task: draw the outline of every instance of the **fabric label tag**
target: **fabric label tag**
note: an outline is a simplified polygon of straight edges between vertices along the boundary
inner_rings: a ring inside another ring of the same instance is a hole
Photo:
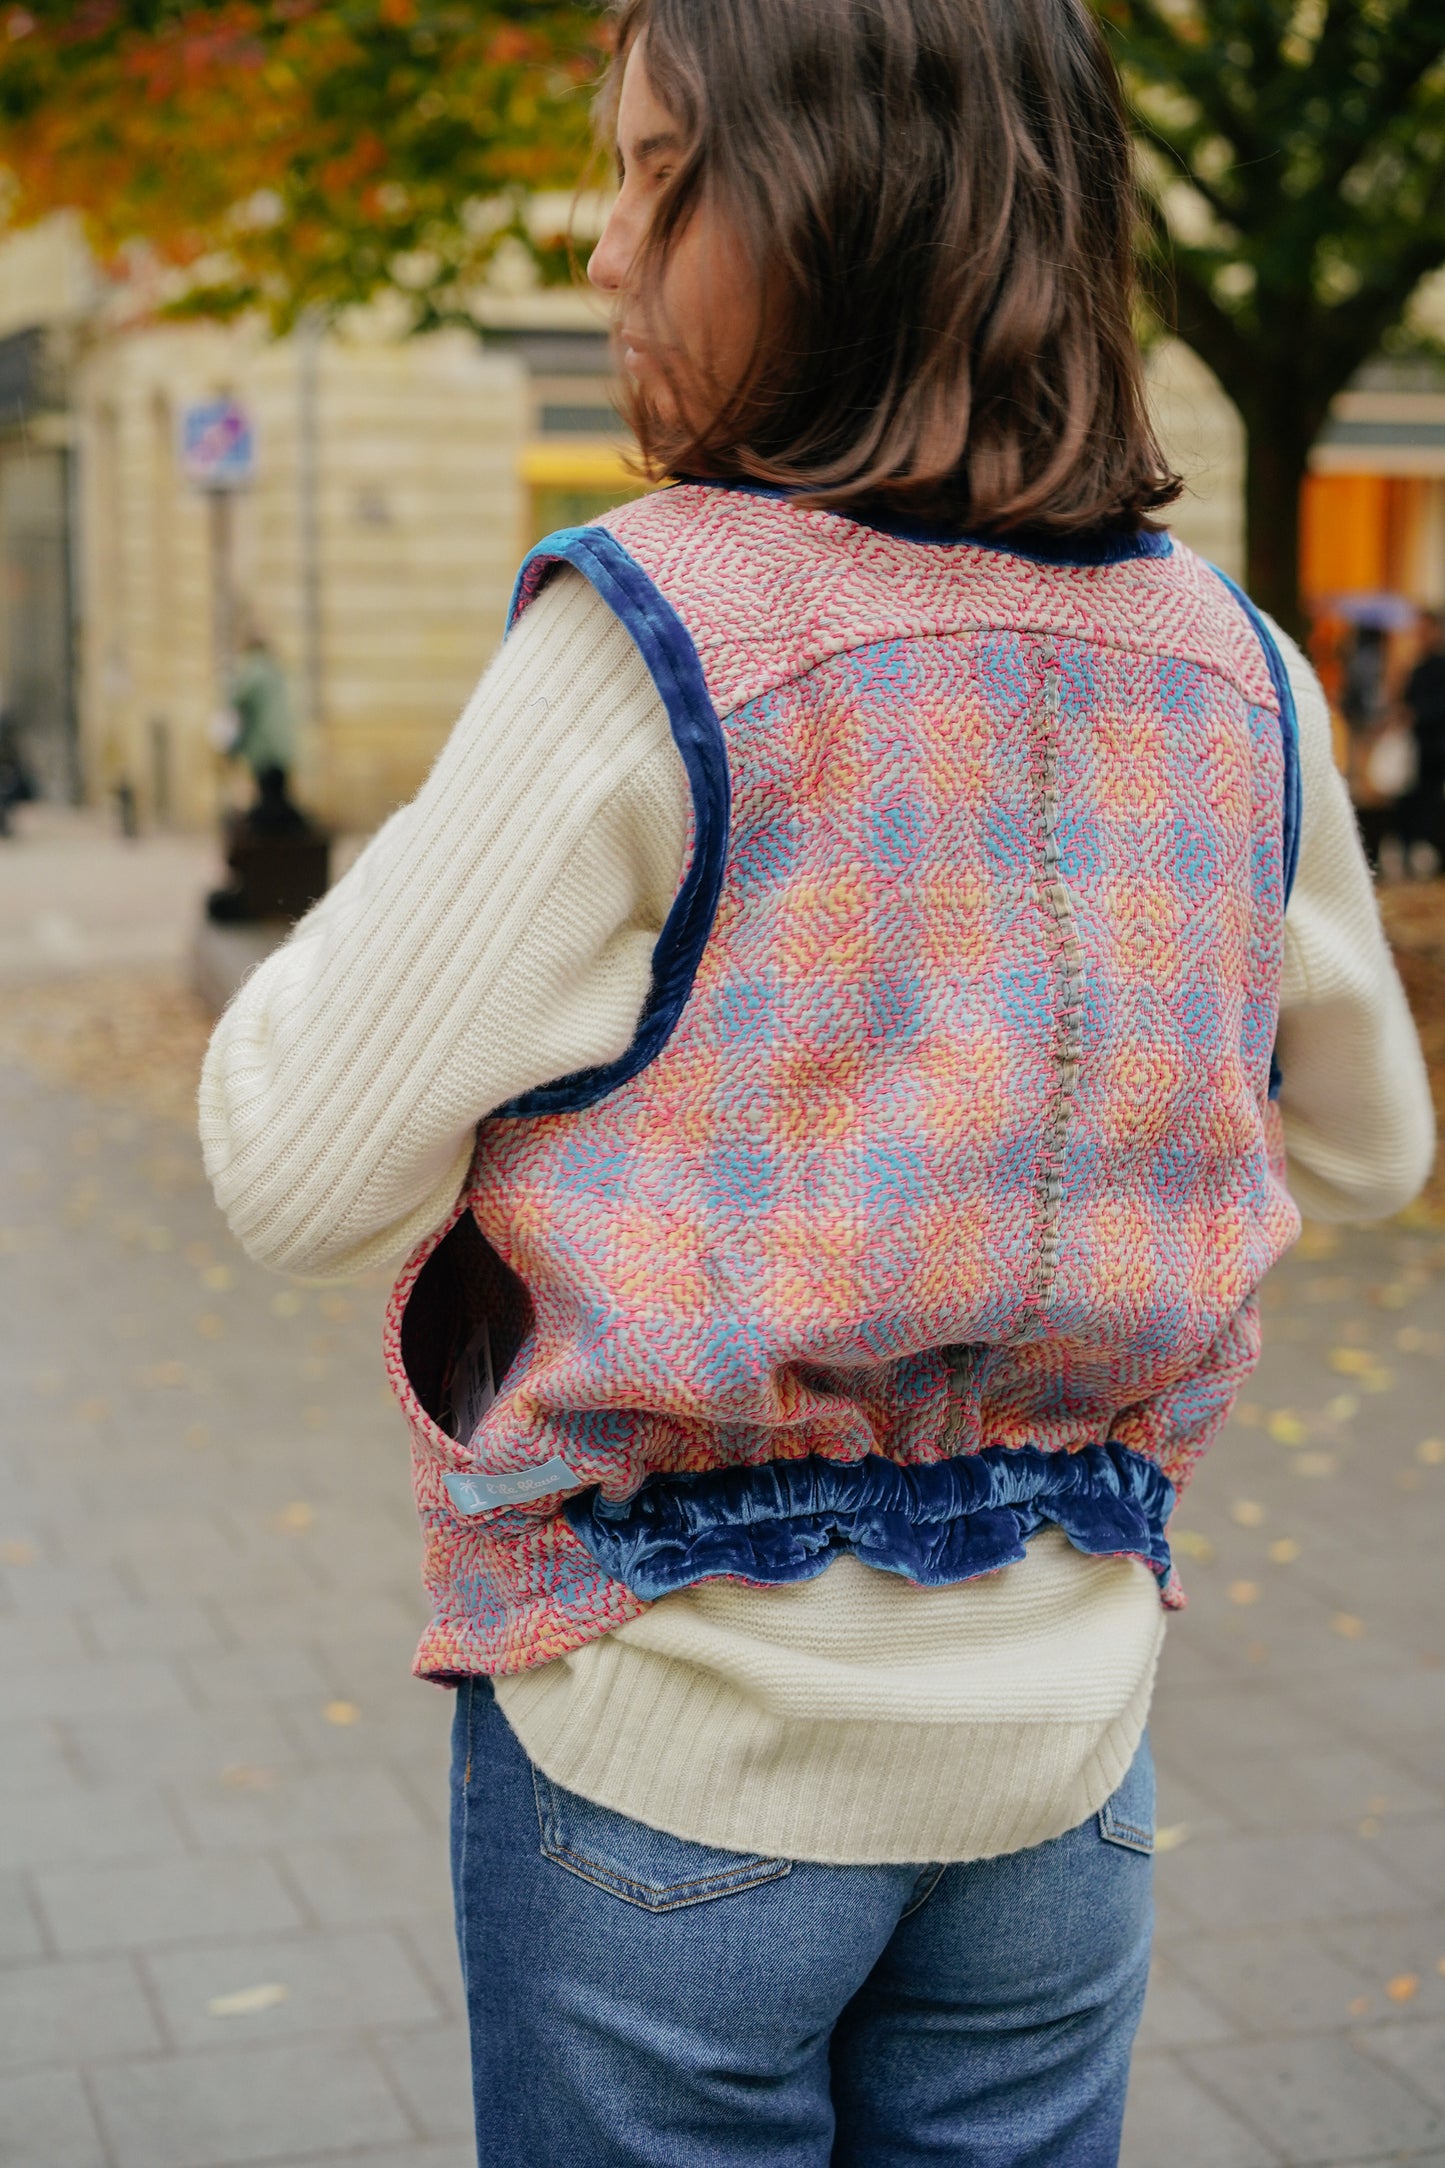
[[[457,1511],[465,1515],[477,1514],[511,1504],[529,1502],[547,1494],[584,1485],[586,1479],[559,1457],[553,1456],[544,1463],[531,1467],[488,1474],[450,1473],[443,1477],[444,1485]]]

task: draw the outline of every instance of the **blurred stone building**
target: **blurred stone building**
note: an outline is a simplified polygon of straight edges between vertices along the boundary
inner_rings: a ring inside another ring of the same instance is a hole
[[[400,339],[382,307],[352,315],[338,330],[270,340],[259,326],[161,323],[140,275],[121,285],[98,275],[74,227],[62,218],[0,245],[0,706],[15,718],[40,786],[52,797],[119,798],[142,826],[208,826],[234,784],[212,740],[231,655],[251,627],[268,639],[286,669],[304,731],[298,796],[337,828],[369,829],[416,786],[499,639],[516,562],[529,542],[552,527],[587,517],[636,489],[612,405],[605,331],[585,295],[500,289],[480,303],[480,331]],[[1306,503],[1305,578],[1312,595],[1387,585],[1420,600],[1445,600],[1445,375],[1379,366],[1337,403]],[[1208,372],[1185,348],[1167,342],[1150,355],[1151,392],[1167,446],[1191,487],[1172,517],[1178,533],[1234,574],[1243,565],[1239,421]],[[188,414],[227,398],[251,424],[255,459],[246,485],[221,493],[190,480],[181,450]]]
[[[485,302],[486,338],[460,330],[408,341],[393,334],[383,310],[357,313],[335,332],[270,340],[259,326],[158,323],[145,290],[101,280],[73,227],[61,219],[0,246],[0,698],[17,720],[31,765],[46,795],[96,800],[124,792],[141,825],[206,826],[228,790],[226,765],[212,744],[231,659],[250,629],[262,633],[284,664],[303,728],[298,796],[339,828],[369,828],[416,786],[499,640],[517,560],[535,535],[634,492],[611,402],[606,333],[581,295],[500,293]],[[223,398],[238,403],[254,432],[254,469],[244,486],[214,491],[188,479],[181,448],[187,414]]]

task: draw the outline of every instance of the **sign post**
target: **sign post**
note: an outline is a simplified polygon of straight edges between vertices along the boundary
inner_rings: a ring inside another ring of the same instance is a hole
[[[235,399],[224,397],[187,407],[182,415],[182,465],[188,480],[206,491],[224,492],[247,486],[253,480],[255,461],[254,430],[248,413]]]
[[[181,462],[186,477],[208,497],[213,616],[213,649],[219,704],[226,705],[234,661],[235,638],[233,493],[251,484],[255,468],[255,434],[247,409],[231,397],[223,396],[183,409],[181,433]]]

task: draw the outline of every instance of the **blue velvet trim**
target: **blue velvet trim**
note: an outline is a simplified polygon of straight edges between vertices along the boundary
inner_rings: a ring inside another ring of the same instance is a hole
[[[1282,907],[1287,908],[1296,878],[1302,810],[1302,795],[1298,743],[1298,723],[1293,691],[1278,644],[1258,609],[1235,581],[1216,566],[1209,567],[1238,601],[1249,620],[1264,653],[1271,680],[1279,704],[1284,772],[1282,856]],[[1271,1056],[1269,1097],[1277,1100],[1282,1084],[1282,1074],[1275,1054]]]
[[[653,950],[651,988],[632,1043],[617,1060],[563,1077],[522,1094],[494,1111],[498,1116],[533,1116],[591,1105],[647,1066],[661,1052],[684,1008],[713,923],[722,884],[730,825],[730,786],[725,742],[690,632],[647,574],[608,529],[591,526],[560,530],[538,544],[521,566],[508,615],[509,628],[518,611],[529,569],[545,562],[566,562],[582,573],[624,624],[641,652],[664,706],[689,779],[694,811],[694,841],[689,867]]]
[[[972,546],[1048,564],[1081,567],[1109,565],[1143,557],[1162,558],[1173,553],[1172,537],[1165,531],[1142,531],[1128,535],[1101,529],[1067,536],[1025,529],[1010,537],[941,528],[927,523],[845,509],[825,508],[834,516],[900,539],[929,546]],[[679,485],[724,489],[738,493],[787,501],[797,494],[778,486],[740,479],[728,480],[700,477],[681,477]]]
[[[653,1600],[702,1579],[730,1576],[765,1585],[802,1581],[819,1575],[840,1551],[926,1587],[956,1583],[1022,1560],[1027,1539],[1048,1522],[1060,1527],[1077,1549],[1095,1555],[1138,1555],[1165,1581],[1172,1567],[1163,1530],[1174,1504],[1174,1488],[1157,1466],[1123,1445],[1111,1444],[1070,1453],[995,1447],[929,1465],[902,1465],[875,1455],[844,1463],[818,1456],[651,1478],[628,1500],[608,1500],[595,1488],[568,1499],[561,1510],[580,1540],[603,1568],[644,1600]]]

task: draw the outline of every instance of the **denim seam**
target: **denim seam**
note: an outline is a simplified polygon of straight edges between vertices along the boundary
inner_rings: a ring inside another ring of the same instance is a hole
[[[543,1855],[589,1884],[647,1911],[669,1911],[739,1893],[791,1874],[791,1861],[760,1862],[760,1870],[745,1876],[739,1873],[699,1878],[698,1883],[649,1884],[627,1879],[598,1863],[563,1846],[543,1842]]]
[[[470,1977],[469,1954],[469,1908],[465,1901],[469,1847],[470,1800],[473,1751],[472,1742],[472,1728],[475,1694],[474,1684],[469,1679],[458,1689],[466,1696],[465,1715],[465,1754],[462,1809],[462,1823],[459,1847],[460,1857],[457,1912],[460,1965],[464,1980]]]
[[[1107,1803],[1099,1810],[1098,1821],[1101,1838],[1123,1848],[1151,1855],[1155,1848],[1155,1834],[1153,1829],[1136,1824],[1123,1818]]]
[[[947,1863],[940,1863],[936,1868],[927,1886],[899,1915],[900,1922],[914,1915],[927,1903],[938,1887],[946,1871]]]
[[[648,1883],[628,1876],[548,1835],[548,1811],[543,1807],[541,1785],[555,1789],[550,1779],[534,1765],[531,1771],[542,1853],[582,1879],[644,1909],[675,1909],[778,1879],[791,1872],[792,1862],[785,1859],[760,1859],[748,1865],[672,1882]],[[647,1902],[648,1894],[669,1901],[651,1905]]]

